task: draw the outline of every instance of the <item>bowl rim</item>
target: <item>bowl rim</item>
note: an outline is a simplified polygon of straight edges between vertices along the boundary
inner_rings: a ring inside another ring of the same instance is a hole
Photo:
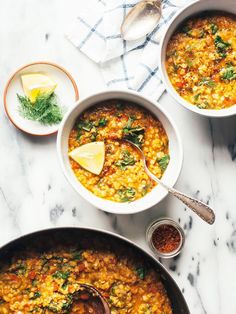
[[[170,33],[170,37],[176,29],[176,26],[172,31],[171,29],[174,22],[183,14],[187,11],[191,9],[192,7],[196,6],[195,13],[189,14],[187,18],[189,18],[194,15],[199,14],[203,11],[203,4],[208,1],[209,2],[214,2],[211,0],[206,0],[202,1],[196,0],[189,4],[185,5],[179,12],[175,14],[169,23],[160,41],[159,54],[160,75],[167,91],[177,102],[177,103],[181,105],[185,108],[193,112],[205,117],[220,118],[228,117],[236,115],[236,104],[228,108],[218,110],[216,109],[201,109],[187,101],[179,95],[171,83],[165,67],[166,49],[164,49],[164,45],[168,43],[166,38]],[[217,8],[213,9],[208,8],[207,11],[217,11]],[[226,10],[218,9],[223,12],[230,13],[230,12]],[[178,24],[182,23],[186,18],[183,18]]]
[[[14,120],[11,116],[8,110],[7,97],[8,91],[12,81],[17,74],[28,67],[36,65],[46,65],[54,67],[58,69],[63,72],[68,78],[71,82],[74,90],[75,96],[75,101],[79,101],[79,92],[78,87],[75,80],[69,72],[63,67],[53,62],[45,61],[36,61],[24,65],[20,67],[19,67],[12,73],[5,86],[3,94],[3,101],[5,112],[8,118],[15,127],[16,128],[25,133],[34,136],[41,137],[48,136],[56,134],[58,130],[43,134],[38,134],[27,131],[20,126],[20,125],[16,124]]]
[[[168,185],[174,186],[178,179],[182,168],[183,160],[183,149],[182,140],[178,129],[174,121],[169,115],[159,104],[155,105],[152,99],[134,91],[117,89],[109,89],[91,95],[76,102],[69,111],[65,115],[58,131],[57,138],[57,152],[59,160],[60,165],[62,169],[63,173],[67,180],[77,193],[87,201],[94,206],[106,212],[117,214],[132,214],[144,211],[151,207],[156,205],[164,199],[168,195],[168,191],[164,190],[163,195],[156,202],[148,193],[146,196],[148,201],[143,204],[137,203],[144,198],[141,198],[133,202],[121,203],[112,201],[101,198],[95,195],[86,188],[77,180],[73,183],[72,173],[69,173],[64,161],[62,150],[62,142],[64,131],[64,129],[68,119],[73,113],[83,102],[87,101],[91,101],[91,102],[85,110],[97,102],[92,101],[95,97],[106,95],[112,95],[105,99],[110,99],[119,98],[113,94],[119,94],[125,96],[128,94],[150,103],[151,106],[156,107],[168,122],[176,138],[176,144],[178,148],[178,153],[177,166],[175,170],[175,177],[173,181]],[[160,189],[164,189],[161,186]],[[146,108],[145,104],[143,107]],[[135,100],[132,101],[135,103]],[[97,101],[100,102],[101,100]]]

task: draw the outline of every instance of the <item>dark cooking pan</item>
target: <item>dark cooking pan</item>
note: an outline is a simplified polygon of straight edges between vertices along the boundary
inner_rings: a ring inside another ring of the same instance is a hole
[[[80,242],[84,239],[90,244],[92,249],[94,238],[97,242],[100,239],[106,243],[111,247],[114,245],[123,245],[127,251],[131,250],[146,259],[148,263],[152,264],[152,265],[160,275],[167,291],[169,297],[171,301],[174,314],[190,314],[187,304],[180,290],[174,280],[162,265],[154,258],[149,254],[132,242],[122,237],[112,233],[94,229],[84,228],[69,228],[58,228],[39,231],[23,236],[7,244],[0,249],[0,261],[1,263],[9,262],[12,256],[19,252],[21,253],[33,247],[43,251],[43,250],[50,249],[51,243],[61,244],[68,243],[68,241],[75,243]]]

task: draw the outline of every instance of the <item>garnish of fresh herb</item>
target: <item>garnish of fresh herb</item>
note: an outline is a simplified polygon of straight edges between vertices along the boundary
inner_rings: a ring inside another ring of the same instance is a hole
[[[221,79],[231,81],[235,79],[236,79],[236,67],[232,66],[234,65],[230,63],[231,64],[228,64],[226,68],[223,71],[223,76],[222,74]]]
[[[38,282],[38,280],[34,279],[32,281],[32,286],[36,286]]]
[[[182,28],[182,32],[189,36],[192,34],[190,33],[191,31],[190,27],[188,25],[184,25]]]
[[[146,275],[146,269],[143,267],[138,267],[137,269],[136,267],[136,272],[140,279],[144,280]]]
[[[200,38],[204,38],[206,36],[206,32],[203,30],[201,30],[198,37]]]
[[[97,121],[89,121],[83,120],[81,119],[77,122],[76,127],[78,131],[77,135],[77,139],[79,142],[81,135],[82,137],[83,130],[87,132],[93,131],[90,137],[90,138],[92,142],[96,141],[98,132],[97,131],[97,127],[103,127],[107,125],[108,121],[107,119],[103,118],[102,118]]]
[[[78,260],[81,261],[83,257],[82,256],[83,251],[81,250],[79,251],[73,252],[72,256],[74,260]]]
[[[60,271],[56,271],[53,275],[54,278],[57,278],[67,280],[70,274],[71,273],[67,271],[67,272]]]
[[[33,297],[29,298],[32,300],[34,300],[40,297],[41,295],[41,293],[39,292],[34,292],[34,293]]]
[[[189,69],[190,68],[193,66],[193,63],[191,59],[188,59],[187,58],[186,63]]]
[[[71,296],[70,293],[67,297],[67,299],[65,303],[63,303],[62,307],[62,311],[63,309],[65,311],[66,309],[66,313],[68,313],[67,310],[69,310],[72,304],[73,300],[72,294]]]
[[[123,128],[123,132],[124,138],[132,142],[138,146],[140,147],[141,146],[143,142],[144,132],[144,128],[140,126],[134,127],[132,127],[132,125],[136,117],[130,116],[128,120],[127,125]]]
[[[67,280],[61,285],[63,286],[61,286],[64,291],[68,286],[69,284]]]
[[[78,131],[77,136],[77,140],[80,140],[80,138],[82,134],[82,130],[89,132],[92,129],[93,125],[90,121],[81,120],[80,119],[77,123],[76,127]]]
[[[120,167],[121,170],[125,170],[127,167],[128,166],[134,165],[135,164],[135,160],[134,158],[128,150],[124,150],[122,153],[122,159],[117,161],[116,164],[116,166]]]
[[[106,126],[108,121],[106,118],[103,118],[99,119],[99,120],[96,125],[96,123],[95,122],[95,126],[102,127]]]
[[[217,35],[214,41],[215,47],[218,53],[222,58],[226,57],[226,54],[229,47],[231,47],[231,44],[227,42],[226,42],[218,35]]]
[[[135,196],[136,192],[134,188],[123,188],[119,190],[118,191],[118,192],[120,199],[121,202],[128,202],[133,200]]]
[[[57,313],[58,311],[57,307],[55,306],[54,305],[52,301],[51,303],[53,304],[49,304],[46,308],[48,310],[54,312],[52,313]]]
[[[97,138],[98,133],[96,129],[94,132],[93,131],[90,137],[90,140],[93,142],[95,142]]]
[[[62,262],[64,258],[61,256],[55,256],[52,258],[58,261]]]
[[[122,115],[122,112],[125,106],[123,103],[120,102],[116,104],[116,109],[117,109],[114,114],[114,116],[119,117],[123,116]]]
[[[174,62],[173,65],[173,69],[176,74],[178,70],[179,69],[179,65],[176,65]]]
[[[167,52],[167,57],[176,56],[178,56],[178,54],[176,50],[172,50]]]
[[[28,97],[17,94],[17,98],[18,98],[20,104],[19,109],[21,116],[29,120],[36,121],[37,121],[44,125],[52,125],[60,123],[63,117],[63,114],[62,109],[58,104],[56,95],[54,93],[50,95],[42,95],[38,96],[35,102],[33,103],[30,101]]]
[[[72,294],[68,294],[64,296],[67,297],[63,300],[63,304],[61,301],[60,303],[56,301],[51,300],[50,304],[45,307],[48,310],[54,313],[57,313],[66,314],[70,313],[70,311],[73,301],[73,296]]]
[[[218,26],[216,24],[212,23],[211,25],[210,23],[210,29],[212,34],[215,35],[216,34],[218,30]]]
[[[78,130],[82,130],[82,129],[88,132],[91,131],[92,127],[93,127],[93,123],[89,121],[83,120],[79,120],[77,124],[77,128]]]
[[[27,266],[26,265],[22,263],[23,264],[20,264],[16,265],[12,270],[11,268],[11,272],[18,275],[23,275],[25,274],[27,270]]]
[[[197,107],[200,109],[207,109],[207,108],[209,105],[210,104],[206,101],[202,102],[204,103],[198,104],[197,103]]]
[[[206,77],[202,78],[202,79],[199,84],[199,85],[203,85],[213,88],[215,86],[215,82],[209,78],[204,78]]]
[[[142,193],[141,191],[142,196],[145,196],[147,194],[148,190],[151,186],[151,185],[152,184],[148,183],[144,185],[142,189]]]
[[[199,93],[198,93],[194,95],[193,98],[195,103],[198,101],[201,94]]]
[[[165,171],[169,163],[170,159],[170,158],[169,154],[164,155],[163,157],[159,158],[157,158],[157,161],[162,171]]]

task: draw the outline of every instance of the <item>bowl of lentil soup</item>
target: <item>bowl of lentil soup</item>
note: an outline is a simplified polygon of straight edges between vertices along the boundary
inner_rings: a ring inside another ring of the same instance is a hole
[[[209,0],[194,2],[184,8],[173,18],[162,39],[160,45],[160,66],[163,81],[169,93],[176,99],[179,104],[192,111],[204,116],[215,117],[224,117],[236,114],[236,64],[235,60],[236,52],[236,9],[234,0],[219,1]]]
[[[163,187],[154,184],[144,172],[140,156],[134,148],[122,139],[131,140],[142,148],[147,157],[150,169],[165,182],[172,186],[175,184],[181,169],[183,156],[181,140],[175,124],[161,108],[150,100],[135,92],[127,91],[106,91],[89,97],[77,103],[69,113],[65,116],[58,134],[57,146],[60,161],[64,174],[70,183],[78,193],[93,205],[105,211],[114,213],[127,214],[139,212],[151,207],[161,201],[168,194]],[[94,174],[82,167],[70,157],[70,153],[79,147],[96,141],[105,143],[105,160],[101,174]]]

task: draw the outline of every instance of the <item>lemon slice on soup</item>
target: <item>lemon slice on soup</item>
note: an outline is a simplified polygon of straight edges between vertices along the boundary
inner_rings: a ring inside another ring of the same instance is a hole
[[[93,142],[81,146],[75,149],[69,153],[69,156],[80,165],[80,166],[94,174],[99,175],[102,171],[105,159],[105,146],[104,142]]]
[[[33,104],[35,102],[38,96],[45,94],[49,95],[53,93],[57,85],[51,78],[44,74],[38,73],[32,73],[30,74],[25,74],[21,76],[21,77],[23,88],[25,94],[30,100]]]

